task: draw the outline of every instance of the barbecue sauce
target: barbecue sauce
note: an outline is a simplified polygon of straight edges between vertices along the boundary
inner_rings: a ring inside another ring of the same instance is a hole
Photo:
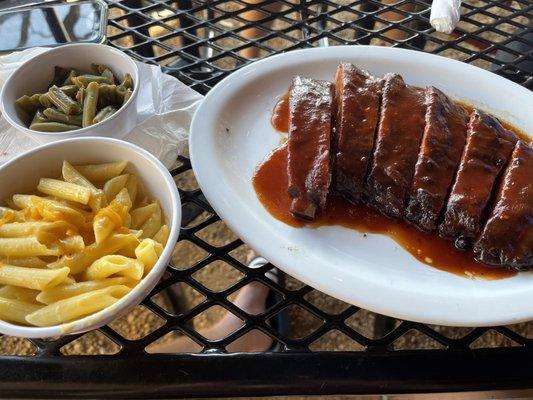
[[[274,108],[271,118],[271,123],[274,128],[279,131],[284,133],[288,133],[289,127],[288,128],[289,120],[289,93],[287,92],[279,99]]]
[[[289,225],[296,227],[315,227],[337,225],[356,230],[363,233],[376,233],[388,235],[418,260],[435,268],[469,278],[478,278],[490,280],[499,279],[514,276],[516,272],[503,268],[496,268],[487,266],[474,260],[472,251],[463,252],[457,249],[451,241],[442,238],[435,234],[423,232],[402,220],[394,220],[363,204],[353,204],[337,196],[329,196],[324,210],[318,213],[314,221],[303,221],[292,216],[290,212],[291,199],[287,192],[288,183],[287,170],[287,149],[285,144],[272,152],[257,168],[253,177],[253,185],[259,199],[263,205],[272,216]],[[277,103],[272,116],[272,124],[278,131],[288,132],[288,97],[283,95]]]

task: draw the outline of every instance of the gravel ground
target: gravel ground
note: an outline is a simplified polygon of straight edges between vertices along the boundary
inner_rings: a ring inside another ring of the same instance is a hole
[[[111,324],[112,328],[129,340],[146,336],[165,322],[159,317],[140,305],[135,310]],[[207,266],[195,274],[194,278],[210,289],[221,290],[240,279],[243,275],[231,266],[221,262],[216,262]],[[64,347],[61,352],[66,355],[77,354],[114,354],[119,350],[118,346],[98,332],[91,332]],[[328,351],[363,350],[362,346],[338,331],[331,331],[313,344],[311,348],[318,351]],[[303,309],[293,306],[289,311],[290,315],[290,336],[294,338],[305,337],[319,325],[319,321]],[[205,252],[190,242],[180,242],[176,247],[173,258],[175,266],[185,269],[205,256]],[[437,349],[441,347],[437,342],[418,332],[409,332],[393,344],[395,349]],[[235,235],[229,230],[223,222],[218,222],[201,231],[199,235],[203,240],[215,245],[222,245],[235,239]],[[31,355],[35,350],[32,344],[23,339],[4,336],[0,338],[0,354],[13,355]],[[346,308],[347,304],[315,290],[306,296],[309,301],[327,312],[338,313]],[[362,310],[348,320],[348,325],[370,337],[374,337],[373,326],[375,314]],[[211,326],[222,318],[224,310],[219,307],[213,307],[191,321],[195,329],[202,329]],[[473,347],[485,347],[512,346],[517,344],[493,331],[489,331],[474,343]],[[273,39],[263,42],[267,46],[282,49],[292,45],[292,38],[297,39],[301,36],[297,28],[287,33],[286,39]],[[203,295],[187,285],[181,284],[180,290],[187,301],[188,306],[192,307],[203,300]],[[179,188],[190,189],[197,187],[193,174],[190,170],[175,179]],[[466,335],[470,330],[465,328],[459,329],[438,326],[433,328],[449,337],[457,338]],[[510,328],[529,338],[533,338],[533,323],[514,325]],[[216,44],[223,48],[234,48],[245,43],[245,40],[225,39],[216,40]],[[235,258],[244,261],[249,250],[248,246],[244,245],[231,252]],[[466,52],[450,49],[440,54],[461,60],[465,60]],[[223,28],[238,27],[242,23],[230,18],[219,21]],[[498,42],[504,40],[505,36],[485,31],[482,35],[486,39]],[[348,12],[335,14],[336,19],[347,22],[355,19],[355,14]],[[386,44],[386,38],[403,33],[389,31],[382,40],[375,39],[372,44]],[[230,69],[234,67],[234,61],[221,59],[216,65]],[[290,26],[290,22],[277,20],[271,29],[282,29]],[[301,287],[302,283],[290,277],[286,285],[291,289]],[[354,29],[346,29],[337,34],[342,38],[352,38],[354,33]],[[149,32],[153,35],[160,36],[167,33],[164,28],[155,27]],[[478,14],[473,18],[483,23],[494,23],[489,17]],[[515,28],[507,23],[497,27],[504,32],[512,32]],[[167,41],[168,45],[178,47],[182,45],[180,37]],[[476,27],[461,21],[461,28],[469,32]],[[489,68],[490,64],[482,59],[473,63],[484,68]],[[166,300],[162,295],[155,300],[164,307],[168,307]],[[235,10],[236,5],[228,2],[222,11]],[[488,10],[502,16],[508,13],[500,8]],[[472,44],[464,43],[460,44],[466,51],[475,49]],[[469,0],[468,4],[483,6],[486,2]],[[432,50],[438,45],[433,42],[428,42],[425,49]],[[127,36],[119,41],[125,45],[131,43],[131,38]],[[331,399],[354,399],[359,398],[352,396],[338,396]],[[109,34],[119,33],[120,29],[109,27]],[[451,38],[446,35],[436,35],[439,39],[447,40]],[[382,18],[397,19],[400,17],[390,14]],[[516,22],[523,23],[528,22],[522,17],[517,17]],[[191,342],[194,351],[200,351],[200,347]],[[159,340],[165,341],[176,334],[170,334]],[[113,14],[121,14],[117,8],[111,8]],[[164,49],[155,49],[158,54],[165,54]],[[201,215],[193,224],[203,219],[208,215]],[[328,28],[335,28],[334,23],[329,23]],[[258,56],[262,56],[264,51],[258,50]],[[291,15],[287,17],[297,19],[297,15]],[[305,397],[289,397],[294,400]],[[165,16],[165,12],[160,12],[161,16]],[[265,36],[259,31],[258,36]],[[278,399],[289,399],[287,396]],[[338,3],[349,2],[343,0]]]

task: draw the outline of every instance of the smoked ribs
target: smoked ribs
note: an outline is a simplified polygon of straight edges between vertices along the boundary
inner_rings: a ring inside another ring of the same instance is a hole
[[[292,201],[290,210],[293,215],[306,219],[313,219],[317,210],[324,207],[329,189],[331,178],[330,152],[332,125],[333,99],[334,94],[333,83],[296,76],[293,80],[289,93],[289,131],[287,144],[288,148],[288,164],[287,169],[289,186],[288,191]]]
[[[359,69],[352,64],[342,62],[337,69],[335,80],[335,99],[336,111],[335,115],[334,156],[334,174],[333,179],[334,191],[353,203],[359,201],[363,192],[365,179],[374,144],[374,137],[379,117],[379,111],[382,81]]]
[[[470,110],[454,101],[437,88],[431,86],[423,88],[408,85],[399,74],[388,74],[383,78],[377,78],[349,63],[341,63],[337,68],[334,83],[297,76],[293,78],[289,93],[289,131],[287,143],[288,155],[287,171],[291,204],[290,211],[295,217],[311,220],[325,207],[328,194],[340,196],[352,203],[363,202],[391,218],[403,219],[420,229],[453,241],[459,249],[473,251],[476,260],[488,265],[503,266],[520,270],[533,268],[533,150],[531,142],[521,139],[513,131],[506,129],[498,119],[480,110]]]

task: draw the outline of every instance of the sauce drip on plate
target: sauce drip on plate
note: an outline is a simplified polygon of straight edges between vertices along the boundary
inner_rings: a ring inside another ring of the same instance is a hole
[[[289,96],[288,91],[279,99],[274,108],[271,118],[271,123],[274,128],[279,131],[284,133],[288,133],[289,113]]]

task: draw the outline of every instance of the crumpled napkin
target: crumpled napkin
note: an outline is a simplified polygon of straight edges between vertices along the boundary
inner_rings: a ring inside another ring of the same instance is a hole
[[[137,107],[138,116],[136,128],[127,134],[122,139],[136,144],[152,153],[169,169],[174,163],[178,154],[183,154],[188,144],[188,133],[193,114],[204,97],[188,87],[177,79],[162,72],[160,67],[138,62],[140,83],[141,83]],[[38,140],[12,127],[4,118],[0,115],[0,165],[23,152],[38,146],[41,144]],[[47,50],[46,48],[33,48],[0,56],[0,89],[10,75],[25,61]]]
[[[456,27],[460,20],[460,14],[461,0],[433,0],[430,15],[430,24],[439,32],[451,34]]]

